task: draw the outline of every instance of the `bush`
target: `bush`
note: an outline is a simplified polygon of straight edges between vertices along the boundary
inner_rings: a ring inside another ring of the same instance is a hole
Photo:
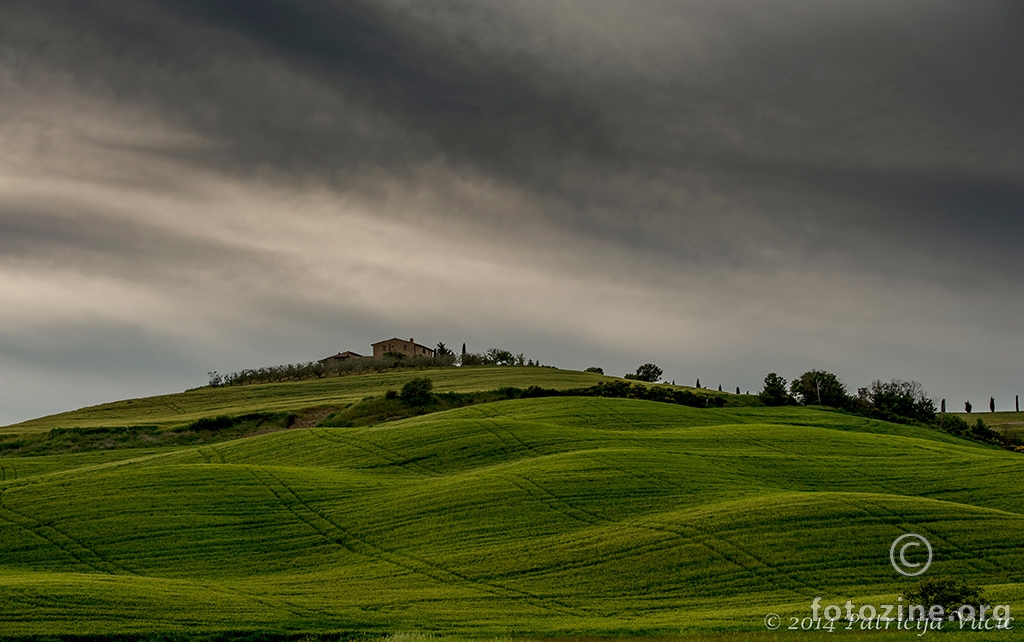
[[[957,579],[948,577],[941,577],[922,580],[903,595],[905,603],[909,605],[924,605],[926,612],[932,605],[941,605],[945,610],[947,614],[954,612],[962,606],[969,605],[975,609],[975,613],[979,612],[980,604],[983,599],[983,590]]]
[[[995,443],[1001,443],[1000,436],[998,433],[987,427],[981,418],[978,418],[974,426],[971,427],[967,435],[973,439]]]
[[[589,367],[584,371],[586,372],[595,373],[603,375],[604,373],[603,368],[599,367]]]
[[[222,416],[212,418],[201,418],[190,425],[189,428],[194,431],[218,431],[223,429],[232,427],[236,421],[230,417]]]
[[[406,383],[398,395],[402,402],[409,406],[415,407],[428,405],[433,399],[431,393],[433,386],[432,380],[425,377],[413,379]]]
[[[970,428],[966,421],[955,415],[944,415],[941,421],[941,427],[944,431],[957,436],[965,436],[969,432]]]

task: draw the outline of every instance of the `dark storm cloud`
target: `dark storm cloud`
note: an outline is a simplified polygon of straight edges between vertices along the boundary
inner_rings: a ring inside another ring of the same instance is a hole
[[[178,230],[137,221],[112,218],[101,212],[84,207],[66,206],[55,212],[35,206],[10,207],[0,203],[0,265],[37,264],[51,269],[74,270],[87,274],[115,277],[128,276],[142,282],[170,282],[199,279],[228,278],[233,274],[267,271],[274,265],[275,257],[271,254],[254,252],[209,238],[203,238]]]
[[[630,189],[601,189],[611,177],[631,177],[638,183],[667,170],[667,180],[688,181],[687,173],[728,190],[735,181],[756,185],[778,179],[780,166],[813,163],[812,170],[793,177],[811,192],[834,189],[841,198],[872,169],[957,174],[974,185],[1004,182],[1022,174],[1024,78],[1021,40],[1015,28],[1024,18],[1020,4],[896,3],[645,3],[634,8],[620,26],[607,3],[587,3],[595,34],[562,33],[520,4],[433,3],[429,12],[399,2],[197,1],[18,4],[35,21],[12,34],[38,55],[126,98],[150,101],[227,146],[195,159],[341,176],[369,164],[395,169],[432,159],[484,171],[560,199],[548,208],[548,215],[573,227],[587,227],[587,210],[597,200],[646,219],[689,217],[678,202],[653,207]],[[588,36],[609,49],[598,56],[575,56],[578,40]],[[659,24],[699,26],[698,31],[672,39]],[[580,13],[581,5],[555,3],[552,16]],[[629,26],[651,31],[648,43]],[[565,181],[564,169],[573,169],[577,180]],[[815,179],[818,168],[828,170],[825,180]],[[785,216],[766,207],[761,216]]]
[[[1002,336],[1005,346],[985,357],[1007,372],[1018,307],[1024,263],[1019,241],[1024,221],[1024,4],[1019,2],[881,1],[526,2],[267,0],[8,0],[0,4],[0,91],[9,91],[0,103],[0,187],[0,264],[27,271],[10,278],[9,292],[57,317],[34,289],[51,285],[55,301],[81,285],[60,283],[59,270],[123,281],[96,296],[160,292],[158,316],[181,314],[161,325],[148,318],[137,322],[157,334],[215,307],[232,328],[269,310],[274,322],[239,338],[234,360],[256,345],[268,361],[305,358],[347,318],[369,336],[383,317],[401,334],[402,315],[381,302],[381,291],[415,305],[427,329],[494,327],[542,346],[599,345],[616,355],[633,354],[641,341],[621,335],[638,318],[651,324],[635,334],[662,337],[720,335],[704,359],[738,364],[757,351],[756,370],[785,354],[789,364],[824,354],[841,363],[878,363],[898,353],[925,365],[937,338],[958,356],[972,353],[974,336]],[[311,338],[294,358],[267,333],[289,320]],[[475,297],[478,309],[454,314],[437,300]],[[73,331],[56,320],[53,345],[73,346]],[[0,350],[30,362],[12,330]],[[725,345],[743,338],[742,354],[721,355]],[[961,320],[971,306],[987,309],[984,319]],[[111,325],[135,323],[125,311]],[[565,318],[580,328],[557,330]]]
[[[403,164],[435,155],[524,172],[539,158],[608,154],[610,145],[596,106],[564,89],[560,79],[524,56],[504,58],[469,41],[448,41],[420,28],[397,11],[374,3],[258,2],[147,2],[68,3],[59,11],[46,7],[47,26],[33,25],[15,33],[53,63],[129,98],[156,100],[161,107],[209,135],[230,142],[235,162],[257,165],[273,163],[289,170],[330,172],[368,163]],[[361,130],[355,121],[363,121],[373,131]]]

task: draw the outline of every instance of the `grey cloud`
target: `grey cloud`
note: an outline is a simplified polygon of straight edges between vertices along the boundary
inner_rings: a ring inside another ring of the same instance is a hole
[[[288,170],[324,172],[369,163],[390,165],[422,160],[425,154],[537,174],[531,163],[541,158],[606,152],[610,145],[595,107],[564,89],[559,79],[527,60],[503,60],[468,43],[438,40],[403,20],[402,14],[371,3],[184,2],[134,3],[66,4],[62,13],[48,10],[49,24],[22,38],[31,41],[51,63],[136,100],[150,100],[209,135],[231,142],[234,162],[252,164],[275,163]],[[51,37],[60,44],[45,46]]]
[[[0,203],[0,264],[17,265],[35,264],[46,269],[77,270],[84,274],[124,277],[151,284],[209,279],[230,279],[232,275],[272,270],[276,263],[273,255],[189,234],[184,230],[155,225],[141,220],[118,219],[86,206],[66,206],[57,211],[42,209],[43,205],[12,207]]]
[[[469,245],[520,246],[524,261],[559,276],[600,278],[665,297],[694,297],[693,310],[719,307],[735,332],[780,347],[757,355],[755,367],[807,351],[796,336],[769,333],[750,310],[771,307],[773,294],[785,291],[792,306],[813,316],[816,290],[792,295],[793,288],[829,289],[831,276],[872,284],[848,296],[868,311],[862,335],[823,331],[816,345],[835,346],[834,360],[892,351],[856,343],[909,282],[944,299],[988,308],[988,321],[971,321],[973,331],[1006,337],[1018,307],[992,302],[1022,294],[1020,238],[1024,207],[1024,7],[1016,1],[966,4],[952,1],[790,2],[381,2],[108,0],[94,3],[10,1],[0,6],[0,69],[18,78],[28,97],[4,117],[32,122],[32,90],[40,106],[82,93],[113,106],[131,105],[204,142],[186,145],[99,137],[82,141],[68,174],[113,188],[187,197],[193,186],[175,167],[256,186],[275,181],[326,189],[380,221],[414,221],[434,241],[465,223]],[[60,261],[84,273],[111,275],[160,288],[177,278],[206,289],[189,306],[229,289],[204,283],[253,272],[249,293],[280,320],[297,300],[307,307],[301,322],[312,337],[327,337],[334,316],[352,320],[352,336],[372,333],[373,313],[315,299],[323,280],[303,279],[302,266],[280,264],[273,249],[213,240],[176,225],[152,223],[153,211],[113,217],[97,202],[71,207],[0,200],[0,255],[8,266]],[[745,306],[713,297],[715,288],[752,278],[764,279],[764,296]],[[90,175],[105,150],[155,170]],[[523,330],[522,341],[553,350],[558,341]],[[930,312],[943,318],[934,338],[956,324],[938,301]],[[281,221],[316,219],[280,207]],[[787,281],[794,272],[818,275],[812,283]],[[687,279],[708,281],[703,290],[685,288]],[[442,330],[445,323],[433,317],[422,326]],[[720,362],[742,364],[743,356],[727,355]],[[560,357],[572,362],[580,354],[567,348]],[[269,360],[287,351],[267,346]]]

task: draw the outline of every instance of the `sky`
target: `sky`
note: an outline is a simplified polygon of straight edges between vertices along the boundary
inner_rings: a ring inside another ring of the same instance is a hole
[[[756,392],[769,371],[791,379],[812,368],[831,370],[852,390],[878,379],[918,380],[933,398],[1009,410],[1024,383],[1024,2],[926,0],[544,1],[270,0],[4,0],[0,5],[0,425],[92,404],[202,386],[208,373],[316,359],[396,336],[478,352],[497,346],[565,369],[598,366],[620,375],[653,361],[675,382]]]

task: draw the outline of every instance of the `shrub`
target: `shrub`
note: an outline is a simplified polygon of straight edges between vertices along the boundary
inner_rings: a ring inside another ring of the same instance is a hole
[[[433,386],[432,380],[425,377],[413,379],[406,383],[398,395],[402,402],[409,406],[424,406],[430,403],[433,399],[431,393]]]
[[[231,417],[223,416],[212,418],[201,418],[190,425],[189,428],[194,431],[216,431],[231,427],[236,422]]]
[[[941,422],[941,426],[943,430],[951,434],[959,436],[964,436],[969,432],[970,428],[966,421],[955,415],[944,415]]]
[[[603,368],[599,367],[589,367],[584,371],[586,372],[595,373],[603,375],[604,373]]]
[[[978,418],[974,426],[972,426],[966,435],[976,440],[1000,443],[999,434],[987,427],[981,418]]]
[[[946,577],[924,579],[903,595],[906,604],[924,606],[926,610],[935,605],[941,605],[947,613],[953,612],[965,605],[970,605],[978,612],[980,603],[983,599],[983,589],[966,583],[958,579]]]

